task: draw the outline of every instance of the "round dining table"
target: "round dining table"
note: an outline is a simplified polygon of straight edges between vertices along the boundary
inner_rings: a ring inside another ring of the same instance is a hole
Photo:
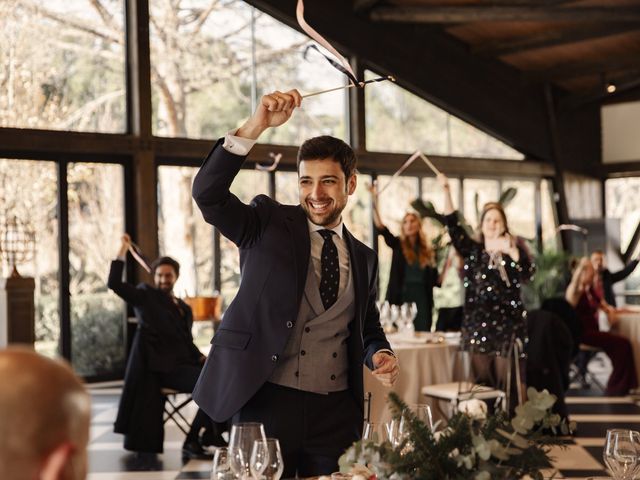
[[[397,334],[388,334],[387,337],[398,359],[400,370],[398,378],[393,387],[384,387],[365,366],[364,384],[365,394],[371,392],[371,402],[369,407],[370,417],[369,421],[377,423],[387,422],[392,416],[391,409],[387,401],[388,394],[393,390],[406,404],[431,403],[420,393],[423,386],[454,381],[454,370],[456,363],[456,355],[459,349],[457,339],[453,336],[446,337],[437,333],[425,336],[407,337]],[[437,410],[432,408],[435,414]]]

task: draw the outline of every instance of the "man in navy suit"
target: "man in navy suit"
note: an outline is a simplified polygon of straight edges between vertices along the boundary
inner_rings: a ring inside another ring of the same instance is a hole
[[[301,94],[294,90],[264,95],[253,115],[236,131],[219,140],[205,160],[193,183],[193,195],[205,219],[239,247],[241,275],[239,290],[212,341],[212,348],[194,391],[195,402],[215,421],[264,422],[266,434],[280,439],[285,466],[284,477],[322,475],[337,470],[337,459],[349,445],[360,437],[363,418],[363,363],[384,385],[391,386],[399,374],[398,363],[380,326],[377,306],[377,258],[375,253],[352,236],[343,224],[341,214],[356,186],[356,158],[352,149],[341,140],[327,136],[313,138],[303,143],[298,153],[299,205],[282,205],[264,195],[259,195],[247,206],[228,190],[253,144],[266,129],[283,125],[302,102]]]

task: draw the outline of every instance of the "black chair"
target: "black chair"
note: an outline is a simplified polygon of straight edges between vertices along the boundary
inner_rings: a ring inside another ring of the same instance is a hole
[[[191,394],[186,394],[170,388],[161,387],[161,393],[165,399],[164,408],[163,424],[166,424],[169,420],[173,421],[182,432],[187,435],[191,427],[191,422],[187,420],[181,411],[184,408],[193,400]],[[185,395],[186,397],[182,401],[178,395]]]
[[[438,310],[438,316],[436,324],[436,331],[460,331],[463,318],[463,309],[462,305],[457,307],[443,307]]]

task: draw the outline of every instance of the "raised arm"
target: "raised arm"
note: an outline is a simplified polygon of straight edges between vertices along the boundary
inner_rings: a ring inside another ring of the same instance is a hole
[[[624,268],[616,272],[612,272],[610,276],[612,283],[616,283],[624,279],[630,275],[634,271],[638,264],[640,260],[636,259],[627,264]]]
[[[444,214],[449,215],[455,211],[452,199],[450,190],[450,186],[448,177],[442,173],[437,175],[437,179],[443,189],[445,197],[445,201]]]
[[[384,224],[379,213],[378,202],[378,195],[377,182],[375,179],[372,184],[367,186],[368,189],[371,195],[372,202],[373,216],[374,224],[377,229],[381,230],[385,228]]]
[[[123,282],[122,277],[125,263],[126,254],[131,244],[131,238],[126,232],[121,238],[121,244],[119,248],[116,260],[112,261],[107,282],[107,286],[112,290],[120,297],[127,302],[133,305],[141,303],[144,299],[144,292],[129,283]]]
[[[577,266],[574,270],[571,280],[565,291],[565,299],[575,308],[579,301],[584,289],[581,283],[582,276],[587,264],[590,260],[586,257],[583,257]]]
[[[230,187],[251,148],[262,132],[269,128],[280,126],[290,118],[295,108],[301,106],[301,95],[295,90],[284,93],[278,91],[263,96],[253,115],[232,135],[225,137],[224,141],[219,140],[205,160],[194,181],[192,192],[194,198],[207,222],[217,227],[223,235],[240,247],[247,247],[259,239],[265,219],[264,214],[259,208],[266,204],[258,200],[251,205],[246,205],[230,192]]]

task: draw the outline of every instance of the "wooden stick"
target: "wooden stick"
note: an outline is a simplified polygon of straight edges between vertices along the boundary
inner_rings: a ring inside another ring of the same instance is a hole
[[[336,87],[329,89],[318,91],[303,95],[302,98],[305,98],[314,96],[330,92],[339,90],[348,89],[353,87],[357,85],[351,84],[344,86]]]
[[[395,82],[395,77],[391,76],[382,76],[384,77],[379,77],[356,84],[351,83],[347,85],[310,93],[301,96],[305,98],[317,95],[334,91],[356,87],[364,88],[364,86],[368,84],[373,83],[384,81],[388,81]]]

